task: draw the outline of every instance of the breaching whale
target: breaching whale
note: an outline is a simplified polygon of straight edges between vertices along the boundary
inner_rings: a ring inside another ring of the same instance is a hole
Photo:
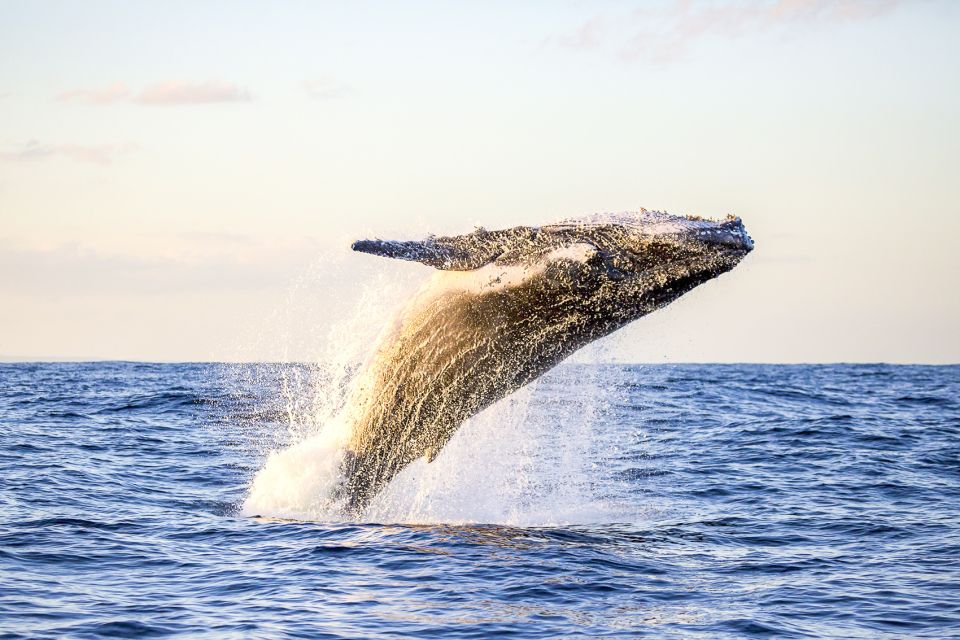
[[[695,287],[733,268],[754,246],[739,217],[716,221],[642,210],[638,213],[596,215],[539,227],[515,227],[491,232],[481,228],[461,236],[429,237],[422,241],[359,240],[351,245],[354,251],[419,262],[438,269],[433,278],[409,304],[385,335],[354,390],[351,434],[346,447],[340,491],[349,511],[359,514],[401,469],[421,456],[431,462],[465,420],[550,370],[576,350],[669,303]]]

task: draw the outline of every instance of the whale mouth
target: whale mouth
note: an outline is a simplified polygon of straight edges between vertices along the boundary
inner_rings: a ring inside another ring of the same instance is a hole
[[[695,232],[698,239],[710,243],[724,246],[747,253],[753,250],[754,246],[753,240],[746,230],[740,218],[735,216],[730,216],[726,220],[714,224],[711,228],[700,229]]]

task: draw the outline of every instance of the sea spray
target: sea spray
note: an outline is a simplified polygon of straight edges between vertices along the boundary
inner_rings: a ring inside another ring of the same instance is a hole
[[[544,385],[531,384],[467,420],[432,463],[419,458],[400,473],[359,518],[365,521],[420,523],[445,522],[483,522],[522,525],[582,523],[621,518],[625,507],[596,491],[594,479],[606,451],[613,447],[602,425],[604,411],[613,401],[614,388],[600,386],[591,367],[562,366],[546,376]],[[302,520],[337,521],[347,519],[343,503],[336,498],[340,484],[344,447],[352,426],[351,390],[378,342],[424,277],[424,270],[416,265],[391,266],[351,284],[352,298],[343,295],[336,305],[325,305],[327,332],[309,351],[316,355],[313,363],[286,362],[252,367],[261,383],[273,387],[256,413],[269,418],[257,444],[264,462],[253,478],[241,512],[245,514]],[[331,299],[330,283],[304,277],[295,287],[284,310],[273,318],[302,322],[304,313],[315,313],[316,299]],[[615,338],[605,339],[577,355],[577,362],[592,362]],[[280,339],[290,341],[290,330],[275,326]]]
[[[340,510],[333,496],[332,490],[338,482],[348,426],[333,421],[318,433],[306,437],[283,449],[274,451],[269,455],[264,466],[255,476],[243,508],[243,514],[306,520],[326,520],[335,519]]]
[[[527,526],[626,520],[628,512],[636,513],[641,505],[624,503],[621,496],[606,495],[598,486],[610,486],[614,467],[603,462],[615,455],[624,434],[604,431],[603,418],[617,388],[598,384],[595,367],[572,364],[559,367],[540,382],[529,385],[471,418],[466,422],[432,463],[420,458],[403,470],[360,516],[361,521],[431,524],[480,522]],[[317,431],[271,453],[253,480],[243,508],[243,514],[312,521],[341,521],[347,519],[343,504],[334,498],[341,481],[342,452],[351,426],[346,411],[318,426]],[[318,377],[321,383],[315,394],[323,395],[324,383],[332,393],[343,392],[332,385],[330,376]]]
[[[604,399],[587,367],[561,366],[541,382],[533,383],[474,416],[463,425],[432,463],[420,458],[403,470],[369,506],[363,518],[370,521],[420,523],[495,523],[516,526],[539,526],[594,522],[622,518],[623,506],[604,499],[595,489],[596,459],[603,454],[608,438],[599,432],[599,405]],[[564,397],[557,397],[557,391],[565,392]]]

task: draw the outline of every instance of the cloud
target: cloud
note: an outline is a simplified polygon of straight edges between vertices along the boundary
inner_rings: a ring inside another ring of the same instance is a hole
[[[124,144],[90,145],[62,144],[56,147],[59,153],[73,160],[103,165],[111,164],[117,156],[129,153],[137,150],[138,146],[133,143],[122,143]]]
[[[11,162],[31,162],[60,156],[76,161],[95,164],[103,166],[111,164],[118,156],[134,152],[139,148],[136,144],[130,143],[96,145],[58,144],[41,143],[35,140],[30,140],[17,148],[7,151],[0,151],[0,160]]]
[[[322,77],[304,82],[304,88],[309,97],[322,100],[331,100],[345,97],[353,93],[353,89],[349,86],[334,79],[329,77]]]
[[[58,102],[102,106],[123,103],[130,103],[151,106],[193,105],[219,103],[242,102],[250,101],[252,97],[248,90],[236,84],[216,81],[192,82],[169,80],[150,85],[135,95],[124,82],[117,82],[108,86],[99,88],[78,88],[60,93],[55,98]]]
[[[127,99],[130,94],[129,90],[124,82],[117,82],[109,86],[97,89],[75,89],[64,92],[57,95],[56,99],[61,102],[68,103],[77,103],[93,105],[105,105],[117,103]]]
[[[0,152],[0,159],[15,162],[26,162],[38,160],[51,157],[57,155],[57,149],[56,145],[42,144],[35,140],[31,140],[14,150]]]
[[[320,245],[311,238],[258,238],[229,234],[182,234],[170,233],[130,239],[130,247],[121,250],[71,243],[31,245],[0,237],[0,292],[38,296],[80,296],[94,294],[114,294],[133,295],[169,292],[212,292],[272,289],[282,288],[320,252]]]
[[[588,20],[575,30],[569,33],[561,35],[556,38],[556,42],[562,47],[575,50],[582,49],[591,49],[600,46],[607,31],[606,21],[602,18],[598,16]]]
[[[821,25],[863,21],[888,13],[908,0],[733,0],[717,2],[702,0],[674,0],[666,5],[655,9],[641,7],[629,15],[613,17],[595,16],[568,33],[549,38],[549,42],[574,50],[599,49],[609,45],[625,60],[647,59],[656,62],[670,61],[680,57],[699,41],[711,37],[737,37],[771,32],[791,28],[806,28]]]
[[[192,105],[218,103],[246,102],[251,100],[251,95],[248,90],[235,84],[215,81],[195,83],[173,80],[159,83],[150,86],[143,90],[134,100],[137,104],[157,106]]]

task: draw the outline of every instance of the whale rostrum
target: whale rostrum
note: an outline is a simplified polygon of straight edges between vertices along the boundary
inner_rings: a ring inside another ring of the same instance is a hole
[[[431,237],[421,241],[358,240],[351,247],[358,252],[420,262],[438,270],[385,335],[354,390],[351,433],[345,451],[341,491],[349,510],[359,514],[401,469],[421,456],[431,462],[465,420],[550,370],[580,348],[669,303],[691,289],[733,268],[754,246],[740,219],[731,216],[721,222],[643,210],[637,213],[596,215],[539,227],[516,227],[494,231],[479,229],[461,236]]]

